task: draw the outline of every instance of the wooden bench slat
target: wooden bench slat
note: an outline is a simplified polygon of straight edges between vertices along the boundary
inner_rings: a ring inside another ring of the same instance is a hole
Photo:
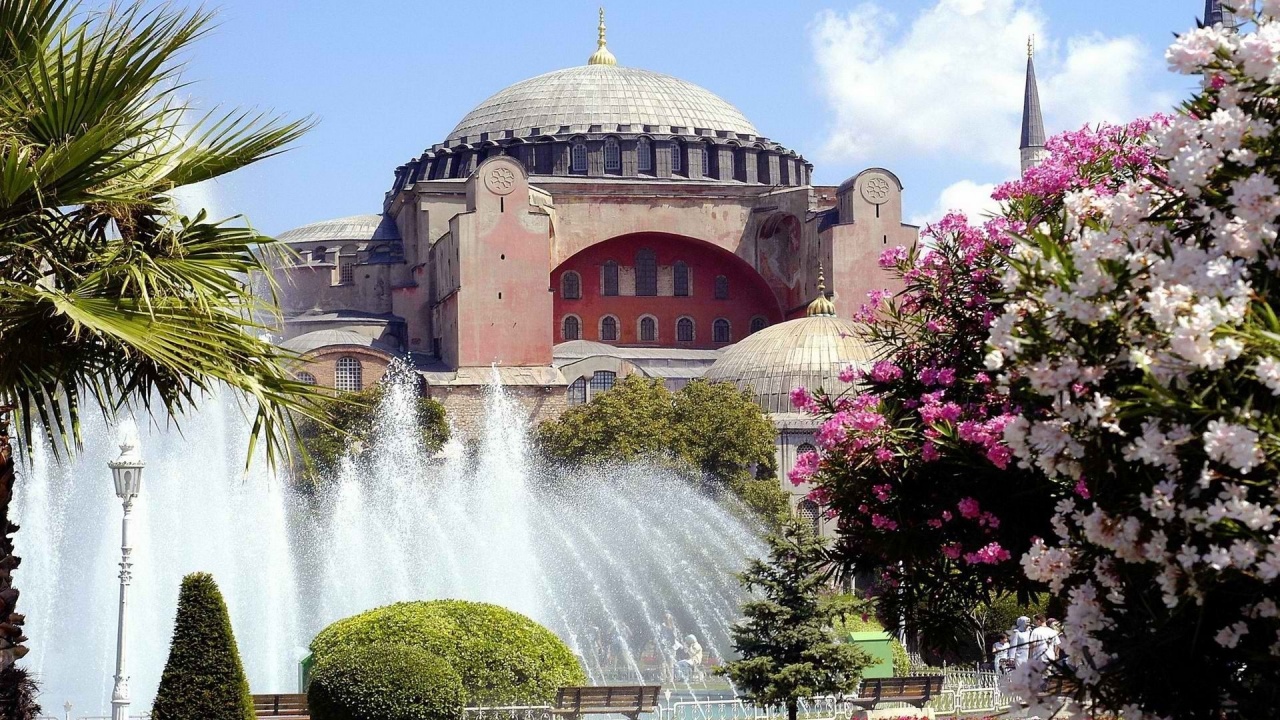
[[[621,714],[634,716],[644,712],[653,712],[656,708],[661,686],[586,686],[582,687],[563,687],[558,689],[552,714],[573,717],[589,714]]]

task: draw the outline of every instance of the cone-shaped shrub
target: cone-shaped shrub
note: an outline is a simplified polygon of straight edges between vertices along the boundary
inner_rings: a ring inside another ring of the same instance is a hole
[[[184,578],[179,599],[174,632],[169,655],[152,709],[152,720],[253,720],[255,716],[248,683],[239,656],[226,606],[211,574],[194,573]]]

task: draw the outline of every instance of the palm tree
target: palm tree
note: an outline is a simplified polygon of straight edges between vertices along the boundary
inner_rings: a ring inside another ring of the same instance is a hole
[[[58,455],[76,451],[85,406],[110,415],[125,407],[171,419],[194,407],[220,384],[236,390],[254,419],[250,455],[260,446],[272,463],[289,450],[293,412],[316,416],[322,396],[288,374],[289,356],[266,340],[275,306],[274,290],[255,293],[253,285],[278,251],[272,241],[242,224],[181,215],[172,197],[175,189],[214,178],[277,153],[307,130],[311,123],[233,110],[192,118],[177,56],[208,30],[211,15],[131,0],[100,12],[87,11],[71,0],[0,0],[0,406],[13,417],[13,433],[21,448],[46,433]],[[3,706],[24,696],[14,662],[27,653],[10,574],[20,561],[13,554],[9,508],[15,481],[8,419],[0,424],[0,717],[23,718],[32,710]]]

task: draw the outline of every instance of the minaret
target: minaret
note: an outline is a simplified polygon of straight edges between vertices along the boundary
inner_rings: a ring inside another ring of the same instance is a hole
[[[1232,12],[1223,8],[1221,0],[1206,0],[1204,15],[1202,23],[1204,27],[1211,27],[1220,24],[1226,29],[1232,31],[1237,31],[1239,24],[1239,20]]]
[[[1040,162],[1046,154],[1045,147],[1045,134],[1033,59],[1034,52],[1033,39],[1029,37],[1027,49],[1027,61],[1020,148],[1022,174]]]
[[[590,57],[588,61],[588,65],[607,65],[612,66],[617,64],[616,57],[606,48],[606,30],[604,9],[602,6],[599,10],[598,43],[598,48]]]

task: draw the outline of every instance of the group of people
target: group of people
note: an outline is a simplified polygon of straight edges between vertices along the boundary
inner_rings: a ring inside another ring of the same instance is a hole
[[[992,647],[993,663],[998,672],[1006,673],[1028,662],[1035,662],[1043,666],[1058,660],[1060,655],[1061,635],[1061,624],[1057,621],[1038,614],[1033,619],[1025,616],[1017,618],[1015,626],[999,637]]]

